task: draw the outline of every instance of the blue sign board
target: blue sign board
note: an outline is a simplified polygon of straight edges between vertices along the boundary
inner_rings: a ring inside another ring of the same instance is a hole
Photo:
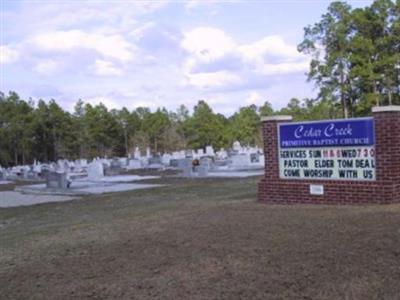
[[[327,120],[319,122],[290,123],[286,124],[280,124],[279,126],[280,148],[297,148],[320,147],[335,147],[358,146],[371,146],[375,144],[375,137],[374,122],[372,118],[361,118],[359,119],[337,120]]]

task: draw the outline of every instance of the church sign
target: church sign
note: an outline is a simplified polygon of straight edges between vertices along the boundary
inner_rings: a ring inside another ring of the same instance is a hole
[[[319,180],[323,179],[332,180],[357,180],[372,181],[376,179],[375,168],[375,137],[374,122],[373,118],[356,118],[358,119],[335,120],[328,120],[312,122],[286,123],[282,123],[278,124],[279,170],[281,179],[292,179]]]

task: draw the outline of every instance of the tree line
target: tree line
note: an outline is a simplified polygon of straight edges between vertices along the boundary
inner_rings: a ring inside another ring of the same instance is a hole
[[[369,7],[353,9],[344,2],[332,2],[319,22],[304,29],[304,40],[298,45],[298,50],[311,56],[310,69],[308,73],[308,79],[315,82],[319,95],[314,99],[291,99],[286,107],[275,111],[267,100],[262,106],[253,105],[242,107],[230,117],[215,113],[205,101],[200,100],[190,113],[188,108],[182,104],[175,112],[160,108],[152,112],[149,108],[140,107],[130,111],[126,108],[109,110],[104,104],[92,105],[79,100],[76,104],[73,112],[64,111],[54,99],[48,102],[21,99],[17,93],[11,92],[7,95],[0,92],[0,165],[5,166],[30,163],[35,159],[43,162],[52,161],[62,158],[90,158],[98,156],[125,156],[132,152],[136,146],[142,149],[150,147],[155,154],[188,148],[196,149],[211,145],[216,149],[230,147],[235,140],[245,145],[261,145],[260,117],[276,114],[288,114],[293,116],[295,120],[310,120],[365,116],[370,114],[372,106],[381,105],[400,104],[400,1],[376,0]]]
[[[246,146],[262,145],[260,120],[262,116],[277,114],[292,114],[297,120],[334,117],[339,114],[330,104],[322,101],[292,99],[286,107],[275,112],[268,100],[262,106],[252,105],[242,107],[230,117],[215,113],[205,100],[199,100],[190,113],[186,106],[182,105],[175,111],[168,111],[165,107],[153,111],[143,106],[130,111],[126,108],[109,110],[104,104],[94,105],[78,100],[72,113],[61,108],[54,99],[47,102],[40,100],[35,103],[32,99],[24,100],[15,92],[10,92],[7,96],[0,92],[0,165],[7,166],[30,163],[36,159],[43,162],[54,161],[61,158],[71,159],[101,157],[126,156],[132,153],[137,146],[143,151],[149,146],[153,153],[162,153],[185,149],[199,149],[211,144],[216,149],[231,147],[235,140]]]

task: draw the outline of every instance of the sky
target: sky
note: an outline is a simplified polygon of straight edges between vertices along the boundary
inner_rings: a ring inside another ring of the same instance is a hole
[[[109,109],[126,107],[131,110],[143,105],[153,110],[161,106],[174,111],[181,103],[191,108],[201,99],[206,100],[214,111],[230,116],[241,107],[253,104],[260,105],[269,100],[275,110],[284,107],[291,98],[315,97],[316,91],[312,83],[307,81],[306,73],[309,68],[309,57],[297,51],[297,46],[302,40],[304,27],[319,21],[331,1],[314,0],[252,1],[239,0],[223,1],[160,1],[82,1],[78,0],[62,1],[57,0],[35,1],[1,0],[0,28],[0,92],[16,91],[23,99],[54,99],[65,109],[72,111],[78,99],[93,104],[104,103]],[[346,1],[353,7],[369,6],[372,1]]]

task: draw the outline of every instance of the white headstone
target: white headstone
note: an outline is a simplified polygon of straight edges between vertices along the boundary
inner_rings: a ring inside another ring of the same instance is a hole
[[[142,168],[142,165],[140,160],[138,159],[131,159],[130,161],[129,159],[128,169],[138,169]]]
[[[233,150],[238,152],[239,153],[243,152],[242,151],[242,147],[239,141],[235,141],[233,144]]]
[[[212,146],[206,146],[206,155],[209,156],[213,156],[215,155],[214,150]]]
[[[78,160],[81,167],[87,167],[88,165],[87,159],[80,159]]]
[[[95,161],[89,164],[87,170],[89,180],[90,179],[95,179],[93,180],[100,179],[103,177],[104,177],[104,170],[103,165],[101,162]]]
[[[227,151],[224,150],[224,148],[220,148],[222,149],[216,153],[218,154],[216,154],[218,158],[219,159],[223,160],[228,158],[228,154]]]
[[[140,159],[141,155],[139,148],[140,147],[136,147],[134,153],[134,158],[136,159]]]
[[[151,154],[150,147],[147,147],[146,150],[146,158],[150,158],[151,156]]]
[[[243,167],[250,166],[251,164],[251,162],[250,155],[244,154],[238,154],[230,157],[231,163],[231,167],[235,168],[239,167]]]
[[[162,163],[167,166],[169,166],[171,158],[171,155],[166,153],[165,152],[162,156]]]

